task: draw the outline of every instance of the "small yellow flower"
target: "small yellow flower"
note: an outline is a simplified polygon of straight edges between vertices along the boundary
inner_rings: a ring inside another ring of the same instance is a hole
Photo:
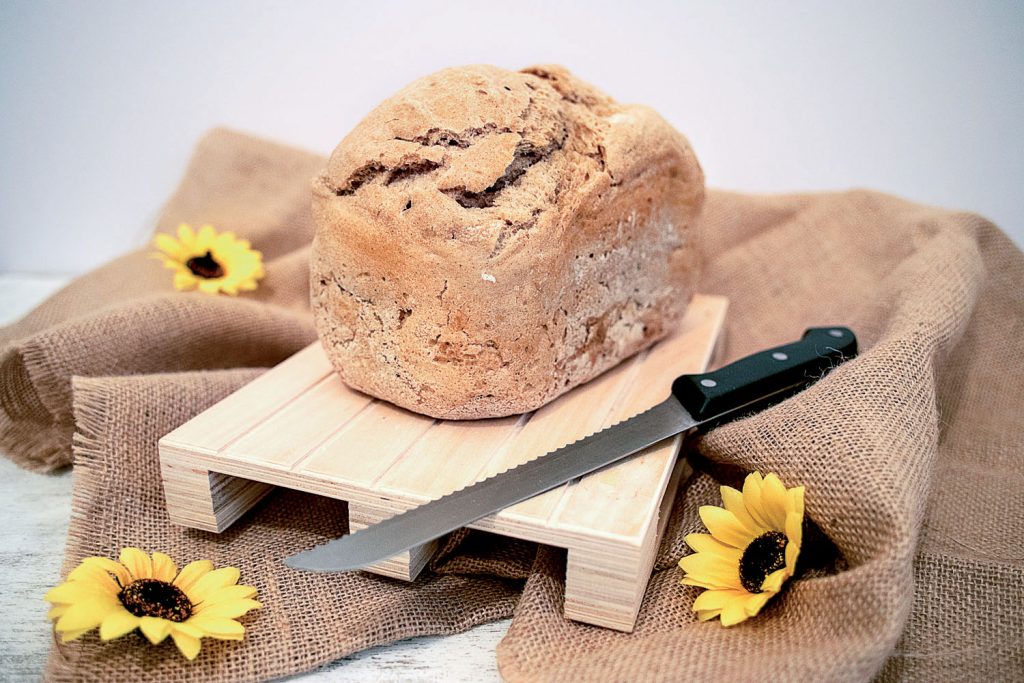
[[[161,251],[151,255],[162,261],[165,267],[174,271],[174,287],[179,290],[188,290],[196,288],[205,293],[214,294],[221,292],[234,296],[240,291],[254,290],[257,286],[257,281],[264,276],[264,271],[261,252],[251,249],[250,244],[247,240],[237,238],[233,232],[217,233],[211,225],[203,225],[196,234],[189,225],[182,224],[178,227],[177,238],[167,234],[156,234],[153,244]]]
[[[695,600],[693,608],[702,622],[719,616],[723,626],[731,626],[757,614],[766,603],[781,590],[784,582],[794,574],[801,546],[804,511],[804,487],[787,489],[774,473],[763,477],[754,471],[745,480],[742,492],[727,486],[720,487],[725,509],[715,506],[701,506],[699,513],[710,534],[689,534],[684,540],[696,552],[681,559],[678,564],[685,573],[681,583],[706,588]]]
[[[230,640],[242,640],[245,629],[236,619],[262,605],[254,599],[256,587],[237,585],[240,573],[236,567],[215,569],[209,559],[191,562],[179,571],[171,558],[161,552],[154,552],[151,557],[139,549],[129,547],[121,550],[119,562],[103,557],[86,557],[68,576],[66,581],[46,593],[44,599],[53,604],[48,615],[64,642],[70,641],[97,627],[101,639],[105,641],[120,637],[138,628],[154,645],[161,642],[169,635],[182,653],[191,661],[198,655],[202,636]]]

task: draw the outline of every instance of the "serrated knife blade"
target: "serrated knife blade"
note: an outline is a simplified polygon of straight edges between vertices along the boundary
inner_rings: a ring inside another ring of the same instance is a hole
[[[359,569],[436,538],[545,491],[606,466],[672,436],[722,422],[762,408],[802,390],[842,362],[857,354],[857,339],[850,329],[838,326],[808,329],[799,341],[755,353],[713,372],[680,376],[672,383],[672,395],[648,410],[570,444],[359,531],[289,557],[284,561],[292,568],[315,571],[342,571]]]

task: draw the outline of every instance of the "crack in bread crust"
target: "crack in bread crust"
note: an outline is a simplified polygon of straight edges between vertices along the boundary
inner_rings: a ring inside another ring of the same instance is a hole
[[[533,166],[545,160],[553,153],[564,145],[565,135],[559,140],[553,141],[546,146],[538,149],[528,142],[523,142],[517,145],[513,158],[502,174],[488,187],[481,192],[468,191],[464,186],[442,190],[446,194],[451,195],[462,208],[487,208],[493,206],[499,193],[507,187],[519,181],[522,176]]]

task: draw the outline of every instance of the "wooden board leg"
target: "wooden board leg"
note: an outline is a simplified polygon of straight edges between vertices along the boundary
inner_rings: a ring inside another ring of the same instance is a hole
[[[209,471],[193,464],[182,463],[173,458],[164,456],[161,460],[161,466],[167,510],[172,524],[221,533],[273,489],[272,485]]]
[[[409,581],[415,580],[419,574],[438,549],[439,545],[438,541],[431,541],[366,567],[365,571],[384,576]],[[350,532],[354,532],[381,521],[393,515],[395,511],[385,511],[356,504],[349,502],[349,522]]]
[[[676,464],[663,497],[656,525],[652,525],[640,547],[624,544],[618,547],[606,542],[599,547],[587,546],[569,548],[567,558],[564,615],[570,619],[627,632],[633,631],[663,534],[665,530],[679,484],[692,474],[692,469],[684,459]]]

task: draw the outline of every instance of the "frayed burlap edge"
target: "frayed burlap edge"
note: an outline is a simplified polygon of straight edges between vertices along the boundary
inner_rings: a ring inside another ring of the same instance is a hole
[[[49,368],[46,355],[43,350],[31,344],[21,346],[14,342],[0,352],[0,375],[6,379],[0,386],[0,447],[19,467],[38,472],[49,472],[66,465],[69,459],[73,422],[61,416],[54,406],[59,405],[60,392],[53,372]]]

